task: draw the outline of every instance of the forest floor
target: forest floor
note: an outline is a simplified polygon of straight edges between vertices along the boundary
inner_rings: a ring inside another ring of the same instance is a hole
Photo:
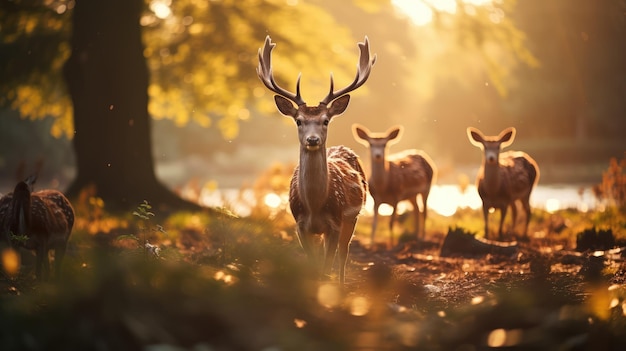
[[[511,247],[512,235],[505,235],[506,243],[485,241],[464,228],[482,226],[478,210],[447,218],[433,216],[426,237],[418,240],[407,232],[399,237],[396,245],[388,248],[383,230],[375,246],[369,245],[369,217],[363,220],[351,245],[344,289],[338,287],[335,274],[328,280],[315,279],[293,233],[293,224],[280,215],[269,221],[199,213],[171,214],[158,224],[154,218],[79,216],[61,278],[49,283],[37,283],[32,276],[32,254],[24,253],[20,275],[0,277],[0,349],[163,350],[506,350],[626,350],[626,258],[623,254],[625,223],[620,213],[581,213],[566,210],[556,214],[540,213],[531,225],[529,238],[517,240]],[[442,250],[452,232],[471,241],[450,250]],[[144,241],[159,248],[158,255],[144,247]],[[475,242],[494,250],[472,250]],[[398,232],[412,224],[401,220]],[[611,232],[612,241],[597,234]],[[583,241],[581,233],[585,228],[590,235]],[[602,223],[608,223],[606,231],[587,228],[603,228]]]

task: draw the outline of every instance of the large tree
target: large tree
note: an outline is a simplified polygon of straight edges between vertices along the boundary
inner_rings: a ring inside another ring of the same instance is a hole
[[[68,190],[69,195],[74,195],[87,186],[95,186],[98,194],[115,207],[128,208],[147,198],[153,203],[181,206],[186,204],[163,187],[155,177],[148,109],[148,92],[149,76],[145,58],[139,21],[143,8],[143,0],[113,0],[109,1],[79,1],[73,11],[71,53],[64,66],[64,77],[73,102],[75,134],[73,140],[77,166],[77,177]]]
[[[261,94],[255,72],[256,50],[268,33],[294,54],[292,65],[285,63],[278,75],[294,78],[296,66],[318,67],[325,54],[319,50],[334,43],[352,47],[354,43],[348,31],[335,23],[332,18],[315,6],[288,7],[274,1],[232,1],[210,2],[178,1],[171,5],[165,1],[121,0],[65,1],[49,2],[18,0],[4,6],[5,13],[0,19],[7,36],[3,40],[4,48],[15,50],[1,57],[7,65],[2,75],[13,80],[2,85],[6,93],[2,102],[31,117],[57,115],[60,121],[52,132],[72,134],[78,174],[67,192],[72,197],[88,186],[93,187],[109,208],[127,210],[145,199],[156,205],[180,208],[193,206],[173,194],[161,184],[155,176],[150,128],[151,117],[175,119],[179,124],[191,119],[206,127],[217,116],[218,126],[226,137],[235,137],[239,120],[250,114],[247,104],[253,96]],[[291,27],[303,24],[310,35],[305,42],[292,34]],[[336,73],[343,78],[354,63],[339,55],[338,65],[347,69]],[[71,101],[71,109],[67,103],[60,77],[61,67]],[[63,120],[73,110],[73,124]],[[329,30],[333,30],[333,37],[324,34]],[[66,22],[71,14],[71,26]]]

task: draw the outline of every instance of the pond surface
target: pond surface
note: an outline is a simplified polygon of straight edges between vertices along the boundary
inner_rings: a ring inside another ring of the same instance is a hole
[[[538,185],[533,191],[530,202],[532,207],[544,209],[550,212],[568,208],[573,208],[583,212],[596,208],[597,202],[591,190],[591,185],[571,184],[555,184],[553,185]],[[444,216],[451,216],[460,208],[481,209],[482,203],[475,185],[468,185],[463,193],[457,184],[433,185],[428,201],[428,208]],[[203,189],[198,196],[198,201],[204,206],[225,206],[239,215],[246,216],[250,213],[250,208],[258,204],[251,190],[230,189],[208,190]],[[264,205],[276,209],[289,207],[287,194],[278,194],[270,193],[264,196]],[[373,212],[373,200],[369,194],[364,212],[370,216]],[[397,205],[399,214],[411,209],[411,205],[405,201]],[[379,210],[379,214],[386,216],[390,215],[392,210],[390,206],[382,205]]]

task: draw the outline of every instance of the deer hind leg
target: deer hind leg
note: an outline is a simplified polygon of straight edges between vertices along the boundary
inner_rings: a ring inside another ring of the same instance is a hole
[[[393,208],[392,213],[390,217],[389,228],[389,247],[392,248],[394,244],[393,224],[396,218],[397,212],[397,203],[395,203],[394,205],[393,203]]]
[[[505,220],[508,208],[508,205],[506,205],[500,208],[500,210],[501,214],[499,226],[498,235],[501,240],[502,238],[502,232],[504,220]]]
[[[419,208],[417,202],[417,195],[416,197],[410,198],[408,199],[412,206],[413,206],[414,224],[414,234],[419,236],[420,232],[420,213]]]
[[[36,253],[36,278],[41,281],[42,280],[47,280],[49,276],[50,267],[49,263],[48,252],[48,247],[47,243],[42,243],[37,246]]]
[[[528,229],[531,216],[531,210],[530,206],[529,201],[530,194],[529,194],[521,200],[525,213],[525,224],[524,231],[523,233],[525,237],[528,235]]]
[[[517,206],[516,201],[512,201],[510,205],[511,209],[512,219],[511,231],[515,234],[515,230],[517,222]]]
[[[371,246],[374,247],[374,239],[377,226],[378,216],[378,212],[380,205],[380,203],[375,201],[374,205],[373,214],[372,228],[371,235]]]
[[[54,268],[55,274],[55,279],[60,279],[61,275],[61,268],[63,260],[64,259],[67,247],[67,244],[63,243],[65,244],[58,244],[55,248],[54,260],[55,270]]]
[[[345,283],[345,270],[347,262],[349,250],[349,246],[353,235],[357,220],[357,217],[344,217],[341,227],[337,250],[338,252],[340,269],[339,276],[339,281],[342,287]]]
[[[427,215],[427,202],[429,194],[429,192],[428,191],[421,194],[422,203],[423,207],[422,212],[422,217],[421,234],[424,239],[425,237],[425,231]]]

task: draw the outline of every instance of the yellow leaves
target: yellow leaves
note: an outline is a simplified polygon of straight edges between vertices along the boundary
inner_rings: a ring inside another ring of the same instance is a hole
[[[366,12],[371,13],[375,13],[380,12],[382,8],[386,5],[387,5],[388,1],[376,0],[353,0],[354,4],[361,8],[362,9]]]
[[[57,138],[66,137],[70,139],[73,137],[73,130],[72,107],[67,97],[51,96],[46,89],[50,88],[43,82],[39,86],[27,85],[22,85],[17,87],[15,91],[15,98],[12,103],[11,107],[19,112],[22,117],[33,119],[42,119],[46,117],[54,117],[55,119],[51,129],[51,135]],[[57,97],[56,100],[50,101],[48,100]]]
[[[149,87],[148,92],[150,97],[150,101],[148,105],[148,109],[153,118],[158,119],[165,119],[165,118],[173,120],[176,125],[183,126],[188,123],[191,111],[186,105],[181,90],[174,89],[168,90],[164,90],[159,86],[154,84]]]

